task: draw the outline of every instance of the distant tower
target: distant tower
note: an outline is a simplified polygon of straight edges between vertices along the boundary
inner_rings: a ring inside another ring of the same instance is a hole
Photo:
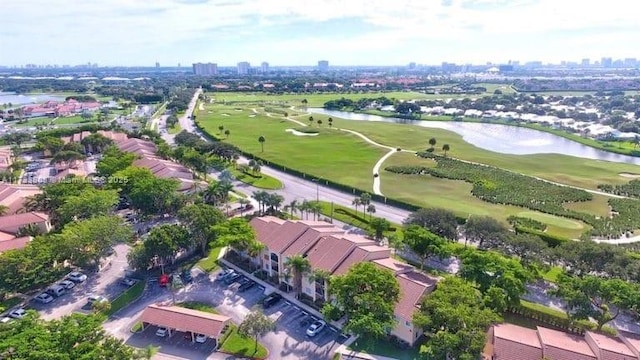
[[[246,62],[239,62],[237,65],[237,74],[240,75],[247,75],[249,72],[250,67],[250,63],[245,61]]]
[[[267,62],[262,62],[261,65],[261,73],[264,74],[268,73],[269,71],[269,63]]]
[[[160,66],[160,63],[156,61],[155,63],[155,67],[157,70]]]
[[[194,63],[193,66],[193,71],[195,75],[207,76],[216,75],[217,73],[217,64],[215,63]]]
[[[320,60],[317,65],[320,72],[325,72],[329,70],[329,62],[326,60]]]

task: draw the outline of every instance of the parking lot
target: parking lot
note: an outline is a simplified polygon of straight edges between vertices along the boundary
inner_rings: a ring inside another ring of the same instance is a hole
[[[67,290],[64,294],[47,304],[43,304],[32,300],[28,305],[39,312],[42,318],[48,320],[57,319],[65,315],[68,315],[75,311],[84,312],[91,311],[91,307],[88,301],[88,297],[93,294],[102,296],[110,300],[112,300],[129,287],[119,284],[119,282],[124,276],[127,265],[126,256],[129,250],[129,246],[122,244],[114,246],[114,254],[107,259],[110,263],[110,265],[97,272],[86,272],[87,280],[76,285],[73,289]]]
[[[160,337],[155,334],[158,327],[149,325],[144,331],[134,334],[127,340],[127,344],[139,348],[144,348],[150,345],[160,348],[162,353],[173,356],[190,359],[211,359],[211,355],[215,350],[217,345],[215,339],[209,339],[204,343],[192,342],[191,334],[179,331],[173,332],[171,336]]]

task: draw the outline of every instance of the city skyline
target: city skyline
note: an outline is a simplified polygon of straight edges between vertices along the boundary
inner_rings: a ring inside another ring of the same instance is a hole
[[[267,61],[274,66],[313,66],[321,59],[329,59],[332,66],[401,65],[412,63],[435,65],[444,62],[481,64],[486,62],[506,63],[510,60],[551,62],[574,61],[589,57],[593,63],[603,57],[624,58],[637,57],[630,45],[640,28],[631,11],[624,11],[626,3],[621,0],[587,3],[570,0],[559,3],[548,0],[449,0],[424,2],[409,0],[400,4],[379,0],[355,0],[347,3],[333,0],[316,1],[305,3],[289,0],[268,3],[255,0],[219,1],[195,0],[161,0],[152,2],[108,0],[95,4],[77,0],[62,1],[27,0],[2,5],[6,11],[5,26],[0,31],[0,48],[12,50],[0,53],[0,65],[98,63],[102,66],[153,66],[157,61],[164,66],[212,61],[220,66],[232,66],[240,61],[256,64]]]

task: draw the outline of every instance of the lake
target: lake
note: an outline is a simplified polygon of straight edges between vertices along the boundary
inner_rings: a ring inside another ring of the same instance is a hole
[[[348,120],[397,123],[449,130],[462,136],[465,141],[480,148],[499,153],[519,155],[542,154],[560,154],[590,159],[640,165],[640,157],[635,157],[613,153],[587,146],[553,134],[533,129],[499,124],[445,121],[411,120],[358,113],[330,110],[319,108],[308,108],[310,112]]]
[[[47,94],[29,94],[25,95],[6,92],[0,92],[0,106],[11,103],[14,108],[16,104],[17,105],[24,105],[34,103],[40,103],[52,100],[55,101],[64,101],[64,97]]]

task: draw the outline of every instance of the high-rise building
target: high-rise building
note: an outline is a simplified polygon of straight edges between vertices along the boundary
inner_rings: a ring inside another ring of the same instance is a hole
[[[329,67],[329,62],[326,60],[320,60],[319,62],[318,60],[317,66],[319,71],[324,72],[328,71]]]
[[[155,67],[156,69],[160,67],[160,63],[156,61],[155,63]]]
[[[612,58],[608,57],[603,57],[601,60],[601,66],[607,68],[613,67],[612,66],[612,62],[613,64]]]
[[[583,60],[582,58],[581,65],[585,67],[591,66],[590,65],[590,59],[588,58],[584,58]]]
[[[410,62],[408,66],[409,69],[412,70],[416,68],[416,63],[414,62]]]
[[[262,62],[261,65],[261,73],[265,74],[269,72],[269,63],[267,62]]]
[[[247,75],[249,72],[250,67],[250,63],[245,61],[246,62],[239,62],[237,65],[237,74],[240,75]]]
[[[195,75],[207,76],[216,75],[217,73],[217,64],[213,63],[194,63],[193,66],[193,71]]]
[[[635,58],[625,58],[624,61],[624,66],[627,67],[636,67],[637,65],[637,59]]]

